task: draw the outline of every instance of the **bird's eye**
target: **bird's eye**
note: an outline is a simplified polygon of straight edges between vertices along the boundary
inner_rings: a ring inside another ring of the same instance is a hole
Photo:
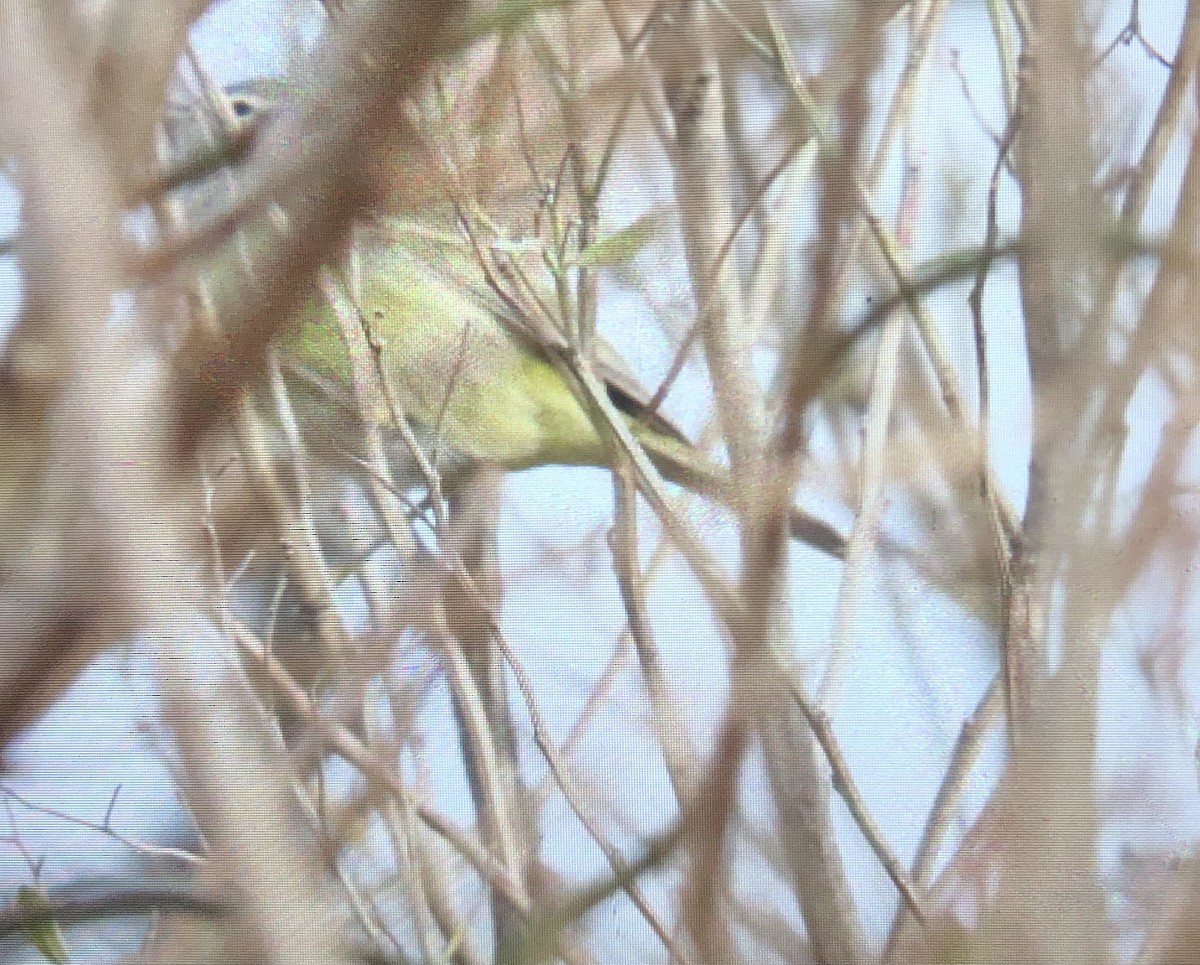
[[[231,101],[231,108],[234,115],[239,118],[244,118],[253,113],[253,106],[249,101],[239,98]]]

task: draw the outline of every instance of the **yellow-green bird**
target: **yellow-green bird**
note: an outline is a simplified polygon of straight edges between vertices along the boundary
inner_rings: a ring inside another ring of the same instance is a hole
[[[424,442],[435,436],[443,465],[461,460],[516,471],[547,465],[612,466],[613,443],[571,384],[571,376],[554,362],[546,345],[548,326],[531,324],[515,303],[502,299],[486,285],[473,248],[460,236],[403,221],[367,225],[356,234],[355,303],[380,348],[380,360],[406,419]],[[353,439],[359,411],[351,389],[352,368],[334,310],[323,297],[316,297],[292,320],[278,349],[285,370],[291,374],[297,412],[317,451],[329,452]],[[651,397],[608,343],[595,338],[593,365],[611,400],[664,478],[722,503],[731,500],[729,477],[722,467],[700,451],[665,417],[648,409]],[[269,111],[281,92],[278,79],[261,79],[227,89],[232,116],[242,123]],[[840,533],[826,522],[796,508],[791,519],[792,536],[840,559],[846,545]],[[181,124],[176,120],[176,141],[187,147],[194,135],[180,136]]]

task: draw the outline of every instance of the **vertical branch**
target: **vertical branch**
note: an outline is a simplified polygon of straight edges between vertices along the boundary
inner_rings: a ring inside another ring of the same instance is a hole
[[[1132,395],[1146,370],[1160,361],[1164,340],[1173,340],[1189,329],[1176,325],[1181,314],[1187,312],[1196,292],[1192,264],[1167,258],[1160,265],[1121,363],[1109,380],[1100,427],[1114,438],[1122,438],[1118,428]],[[1122,209],[1123,224],[1129,231],[1137,228],[1144,213],[1146,199],[1158,173],[1167,145],[1175,133],[1187,90],[1193,85],[1200,60],[1200,2],[1193,0],[1189,4],[1172,72],[1149,140],[1136,169]],[[1192,251],[1200,234],[1200,135],[1194,135],[1165,250],[1180,253]],[[1157,542],[1151,535],[1160,527],[1163,506],[1144,501],[1122,540],[1122,552],[1112,591],[1122,594],[1138,577]],[[1100,301],[1093,318],[1096,325],[1113,307],[1121,265],[1109,266],[1102,280]],[[1108,456],[1108,472],[1114,475],[1119,467],[1121,448],[1111,444],[1098,455]],[[1196,340],[1188,337],[1182,343],[1186,351],[1196,353]]]
[[[654,50],[675,124],[672,154],[685,248],[718,416],[730,458],[741,524],[743,608],[731,624],[734,640],[731,703],[708,774],[698,793],[712,816],[693,846],[692,890],[685,913],[704,958],[728,957],[730,936],[717,924],[724,918],[716,909],[728,867],[721,862],[742,757],[753,726],[761,738],[795,890],[819,960],[858,961],[865,949],[833,833],[828,782],[811,726],[787,700],[783,671],[772,655],[790,650],[790,630],[786,615],[787,520],[791,505],[791,470],[802,444],[796,413],[787,413],[795,428],[770,445],[764,396],[750,367],[751,332],[742,315],[742,294],[735,266],[722,253],[735,221],[729,193],[734,180],[724,141],[726,132],[721,99],[720,67],[707,36],[705,12],[699,3],[672,3],[668,23],[659,27]]]
[[[165,703],[176,730],[189,802],[221,872],[225,889],[237,886],[236,938],[229,947],[221,947],[231,938],[205,937],[206,925],[180,931],[190,959],[228,956],[237,947],[236,955],[265,963],[350,961],[345,951],[344,918],[329,892],[321,863],[295,800],[290,768],[278,739],[272,740],[267,720],[239,678],[229,675],[219,688],[199,687],[199,670],[188,650],[191,642],[181,633],[163,640]]]
[[[498,479],[482,472],[464,489],[451,498],[451,514],[460,537],[456,550],[463,569],[463,579],[445,579],[443,603],[447,624],[465,658],[483,713],[482,739],[488,740],[494,797],[483,794],[483,763],[467,733],[469,708],[462,706],[456,694],[454,703],[467,775],[485,846],[495,854],[506,855],[513,865],[510,869],[528,893],[539,854],[537,818],[526,805],[526,796],[520,772],[520,759],[503,660],[492,636],[502,600],[502,583],[497,554],[495,525],[499,499]],[[496,948],[510,940],[523,921],[506,895],[493,888],[490,895]],[[499,843],[504,838],[510,854]]]
[[[635,488],[624,473],[614,476],[616,495],[616,517],[610,539],[618,582],[630,634],[636,648],[651,710],[652,727],[680,810],[693,798],[696,782],[696,754],[688,735],[685,718],[681,717],[664,672],[649,616],[646,595],[646,581],[638,563],[638,536],[636,514]]]
[[[893,417],[894,396],[900,362],[900,349],[906,321],[898,312],[885,321],[876,354],[863,451],[858,513],[847,551],[847,565],[838,598],[837,623],[830,657],[819,695],[822,707],[832,714],[853,649],[854,621],[866,575],[867,554],[874,540],[883,511],[883,488],[886,471],[886,449]],[[917,199],[922,175],[921,156],[913,110],[921,103],[924,57],[946,10],[946,2],[914,3],[911,9],[910,50],[904,76],[900,80],[864,188],[874,195],[888,162],[895,133],[906,124],[906,174],[897,230],[898,244],[901,250],[911,247],[918,210]],[[855,221],[839,267],[835,303],[843,299],[859,249],[867,234],[866,219]]]
[[[733,213],[729,193],[733,180],[723,143],[726,127],[723,119],[719,66],[704,37],[706,18],[701,5],[685,1],[672,4],[653,51],[662,73],[663,90],[674,121],[673,163],[689,272],[722,436],[729,454],[746,567],[761,559],[762,529],[770,523],[751,494],[775,483],[766,473],[766,408],[753,380],[741,308],[740,284],[731,261],[720,257],[725,239],[732,235]],[[749,619],[740,616],[731,627],[735,638],[732,700],[712,762],[697,792],[707,809],[706,827],[695,829],[685,918],[704,959],[728,959],[731,939],[717,906],[726,887],[725,840],[749,733],[750,711],[746,686],[754,670],[767,671],[761,650],[765,625],[779,610],[776,588],[780,585],[778,546],[784,543],[782,519],[777,517],[775,565],[766,567],[769,610]]]
[[[18,513],[6,522],[5,549],[16,553],[0,584],[0,748],[38,715],[113,636],[160,616],[187,583],[179,566],[183,553],[175,528],[180,475],[178,463],[166,459],[164,435],[173,417],[159,376],[132,375],[132,367],[149,359],[135,332],[106,327],[114,293],[122,283],[120,216],[121,189],[109,143],[95,134],[91,97],[112,96],[91,87],[92,78],[70,58],[64,23],[33,3],[5,7],[0,15],[0,86],[8,106],[3,119],[6,148],[20,161],[14,166],[23,197],[22,255],[27,277],[25,313],[9,341],[1,403],[5,407],[1,445],[19,457],[4,467],[4,504]],[[147,70],[172,49],[141,51],[133,41],[127,55],[146,58]],[[112,139],[133,136],[122,126],[110,132]]]
[[[1086,324],[1088,306],[1093,304],[1103,203],[1094,190],[1094,163],[1089,151],[1092,112],[1086,94],[1091,62],[1077,5],[1058,0],[1030,6],[1030,26],[1019,93],[1021,122],[1014,163],[1022,195],[1021,252],[1018,268],[1033,397],[1033,439],[1023,543],[1015,556],[1007,644],[1021,690],[1012,695],[1015,758],[1001,795],[1005,844],[1005,872],[996,909],[1006,947],[1037,961],[1104,960],[1108,949],[1102,893],[1096,876],[1098,817],[1094,783],[1100,645],[1114,601],[1098,590],[1087,512],[1096,486],[1091,457],[1098,440],[1092,415],[1106,364],[1105,330]],[[1052,635],[1062,641],[1061,663],[1051,675]],[[1036,935],[1027,924],[1041,917],[1059,924]],[[1058,587],[1063,589],[1062,608],[1051,610]]]

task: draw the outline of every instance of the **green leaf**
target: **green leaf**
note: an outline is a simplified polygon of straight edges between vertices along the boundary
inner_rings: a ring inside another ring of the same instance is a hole
[[[52,916],[52,909],[44,889],[31,885],[22,885],[17,888],[16,903],[18,908],[27,913],[40,915],[41,918],[31,923],[26,930],[28,940],[41,954],[46,960],[57,965],[65,965],[70,962],[70,957],[61,928]]]
[[[630,261],[641,251],[660,228],[662,220],[661,212],[651,211],[640,216],[628,225],[605,237],[596,241],[568,263],[572,266],[595,268],[619,266]]]

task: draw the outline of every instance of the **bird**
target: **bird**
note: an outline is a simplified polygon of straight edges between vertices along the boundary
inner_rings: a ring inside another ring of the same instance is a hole
[[[571,375],[560,362],[568,343],[555,326],[533,316],[543,298],[504,297],[481,271],[478,247],[452,224],[427,224],[414,217],[383,217],[369,220],[354,233],[355,305],[377,349],[380,363],[408,426],[423,443],[437,449],[440,467],[485,466],[511,473],[547,465],[614,467],[615,448],[606,430],[572,383]],[[298,416],[315,451],[355,457],[356,429],[362,417],[352,389],[353,371],[334,308],[315,291],[282,332],[278,350]],[[598,333],[592,340],[592,365],[607,395],[664,479],[718,502],[734,502],[731,475],[651,404],[653,397],[614,348]],[[271,114],[286,90],[280,78],[258,77],[224,89],[233,124],[259,123]],[[845,555],[845,538],[832,524],[796,506],[788,518],[791,537],[839,560]],[[177,142],[186,126],[176,117],[173,123]],[[386,425],[390,413],[374,413]]]

